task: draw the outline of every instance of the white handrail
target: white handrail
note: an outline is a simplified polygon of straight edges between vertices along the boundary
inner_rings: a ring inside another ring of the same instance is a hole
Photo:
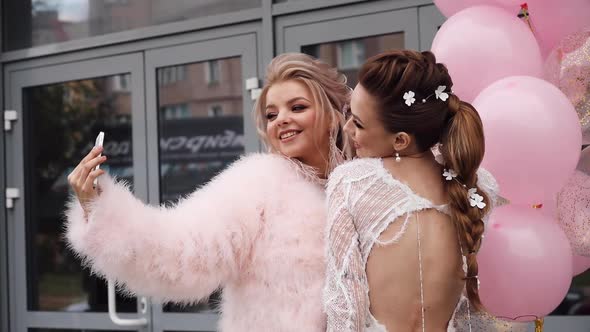
[[[145,326],[149,324],[147,318],[143,317],[135,319],[123,319],[118,316],[116,310],[116,299],[115,284],[112,280],[108,280],[108,310],[109,316],[113,323],[119,326]]]

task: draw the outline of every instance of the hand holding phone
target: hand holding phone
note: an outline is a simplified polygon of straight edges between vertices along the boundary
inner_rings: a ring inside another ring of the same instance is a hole
[[[101,131],[96,138],[95,143],[95,147],[102,147],[104,142],[104,132]],[[93,184],[96,188],[97,185],[97,179],[98,178],[94,179]],[[98,170],[100,167],[100,165],[96,165],[95,170]],[[102,155],[101,153],[99,156]]]

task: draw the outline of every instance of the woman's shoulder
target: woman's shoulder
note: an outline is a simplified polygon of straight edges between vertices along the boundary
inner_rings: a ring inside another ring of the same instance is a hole
[[[297,161],[278,154],[268,153],[250,153],[243,156],[228,167],[224,173],[230,173],[248,180],[250,182],[269,185],[272,184],[280,184],[297,182],[306,183],[314,183],[315,172],[311,176],[312,170],[307,169],[305,165]]]
[[[329,195],[337,187],[350,183],[357,183],[360,181],[366,181],[374,176],[378,174],[380,159],[370,158],[358,158],[346,162],[340,165],[333,170],[328,178],[327,189]]]
[[[479,168],[477,173],[478,177],[477,185],[478,185],[480,189],[486,193],[490,200],[491,206],[493,208],[501,206],[507,203],[507,200],[500,196],[500,190],[499,185],[492,173],[487,170],[483,168]]]
[[[377,158],[359,158],[347,161],[335,168],[333,172],[330,174],[330,178],[338,178],[347,177],[351,179],[354,179],[358,177],[363,177],[379,168],[379,164],[381,160]]]
[[[289,164],[283,157],[277,156],[267,153],[250,153],[242,156],[227,166],[227,168],[213,178],[211,182],[232,183],[239,185],[250,186],[255,184],[266,183],[270,180],[277,177],[277,174],[288,174]]]

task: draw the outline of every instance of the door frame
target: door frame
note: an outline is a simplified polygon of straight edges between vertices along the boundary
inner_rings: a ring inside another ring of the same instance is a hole
[[[137,53],[76,62],[18,70],[10,66],[5,67],[5,91],[6,105],[17,111],[19,120],[13,123],[13,130],[5,136],[7,156],[11,156],[6,164],[7,186],[20,188],[21,197],[15,201],[13,209],[7,210],[8,262],[10,268],[8,272],[8,281],[11,286],[9,292],[9,304],[12,309],[10,313],[12,329],[16,331],[25,331],[29,328],[41,327],[80,328],[108,328],[116,330],[123,329],[112,323],[106,313],[75,313],[36,311],[29,311],[27,303],[27,264],[25,259],[27,250],[26,241],[27,237],[26,230],[25,202],[28,196],[24,176],[24,142],[23,121],[24,117],[23,92],[24,88],[76,80],[107,76],[125,73],[131,73],[132,136],[133,146],[134,191],[138,198],[145,200],[147,196],[147,186],[145,180],[147,176],[145,143],[142,141],[145,136],[144,95],[143,83],[144,77],[142,55]],[[121,316],[135,317],[140,313]]]
[[[429,5],[427,6],[423,6],[418,8],[419,21],[420,31],[420,51],[426,51],[431,49],[432,43],[435,36],[437,32],[439,27],[444,23],[446,19],[443,14],[439,11],[435,5]]]
[[[25,331],[29,328],[107,329],[116,330],[131,329],[114,325],[106,313],[75,313],[28,311],[26,301],[26,278],[21,277],[26,271],[26,262],[19,262],[17,255],[26,255],[26,242],[24,226],[24,205],[25,201],[24,178],[17,170],[23,169],[24,161],[22,157],[14,158],[23,147],[22,88],[32,86],[131,72],[134,176],[134,188],[136,196],[145,202],[158,204],[159,196],[157,135],[148,135],[149,131],[157,133],[157,84],[155,68],[162,66],[238,56],[242,57],[242,78],[260,77],[263,73],[260,67],[263,61],[261,57],[262,43],[260,36],[261,22],[252,22],[217,29],[141,41],[121,46],[108,46],[97,51],[89,50],[43,58],[27,60],[5,65],[3,69],[4,79],[5,108],[19,110],[19,120],[13,123],[13,130],[5,135],[7,164],[5,169],[8,187],[17,187],[21,189],[21,199],[15,200],[15,208],[7,211],[6,245],[7,287],[11,285],[11,291],[2,299],[7,299],[6,307],[11,325],[11,331]],[[213,331],[217,329],[218,314],[164,313],[160,304],[150,302],[146,317],[151,318],[149,326],[139,331],[188,330],[195,331]],[[248,91],[243,89],[245,152],[259,151],[260,147],[252,114],[253,102]],[[120,314],[120,318],[137,318],[139,314]]]

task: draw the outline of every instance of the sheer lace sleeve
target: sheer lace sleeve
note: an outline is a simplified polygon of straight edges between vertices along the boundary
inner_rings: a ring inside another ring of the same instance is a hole
[[[478,173],[478,181],[477,185],[486,193],[491,201],[491,207],[493,208],[501,206],[507,204],[508,202],[507,200],[499,195],[499,186],[496,180],[492,174],[487,170],[483,168],[479,168]]]
[[[347,202],[349,187],[346,181],[346,175],[337,171],[331,176],[328,186],[328,209],[327,238],[327,278],[324,290],[324,303],[327,316],[327,332],[360,331],[364,330],[365,310],[368,306],[366,278],[359,245],[359,237]]]
[[[492,174],[487,170],[483,168],[479,168],[477,172],[478,180],[477,184],[481,189],[485,191],[492,201],[492,202],[495,207],[498,199],[499,191],[499,186],[496,180]]]

